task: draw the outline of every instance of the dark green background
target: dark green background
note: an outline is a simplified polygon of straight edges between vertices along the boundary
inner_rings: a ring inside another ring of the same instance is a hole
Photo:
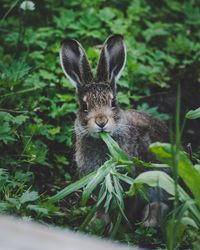
[[[149,0],[119,1],[115,0],[105,1],[101,0],[61,1],[35,1],[35,11],[24,11],[19,8],[21,1],[2,0],[0,13],[2,17],[0,24],[0,67],[1,71],[0,82],[0,212],[18,214],[52,222],[56,220],[57,224],[74,226],[77,218],[86,212],[88,208],[76,208],[72,209],[74,200],[60,205],[69,212],[64,215],[60,214],[59,209],[47,203],[42,202],[37,193],[47,196],[54,193],[64,187],[75,178],[75,166],[73,158],[74,145],[73,140],[73,127],[77,106],[75,94],[75,90],[65,77],[60,67],[58,54],[61,40],[65,38],[73,38],[79,40],[85,49],[94,70],[98,59],[100,46],[109,35],[119,33],[123,35],[126,41],[128,54],[126,67],[122,76],[118,83],[118,98],[122,108],[137,108],[173,125],[177,84],[181,84],[182,98],[182,118],[186,111],[200,107],[200,2],[196,0],[177,1],[173,0]],[[198,155],[200,137],[198,120],[186,124],[183,136],[183,145],[191,142],[194,150]],[[8,15],[4,14],[10,9]]]

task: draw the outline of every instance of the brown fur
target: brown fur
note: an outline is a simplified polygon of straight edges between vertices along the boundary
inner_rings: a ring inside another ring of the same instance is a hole
[[[78,94],[80,102],[80,106],[75,124],[76,138],[76,160],[79,171],[83,174],[86,174],[96,169],[103,164],[108,157],[108,150],[105,144],[98,138],[98,134],[101,130],[96,127],[95,121],[107,121],[110,126],[105,128],[104,130],[110,132],[113,137],[118,143],[121,148],[128,154],[129,158],[136,156],[141,158],[144,160],[151,160],[152,156],[148,149],[150,144],[155,141],[162,141],[167,139],[167,129],[165,124],[159,120],[155,119],[144,113],[134,110],[123,111],[116,103],[114,107],[110,106],[112,102],[111,97],[113,97],[113,92],[109,85],[104,83],[94,83],[86,85]],[[87,111],[82,107],[85,101],[87,106]]]
[[[62,68],[67,76],[76,87],[80,106],[77,115],[75,123],[76,139],[76,160],[79,172],[84,175],[100,167],[108,158],[108,151],[107,147],[103,141],[99,139],[99,132],[104,131],[108,132],[117,141],[119,145],[127,154],[130,159],[135,156],[147,161],[151,160],[152,156],[149,152],[148,148],[151,143],[157,141],[165,141],[167,137],[167,129],[164,123],[153,118],[144,113],[134,110],[125,111],[120,108],[116,99],[116,82],[120,76],[126,61],[126,51],[123,39],[120,35],[115,35],[108,38],[104,44],[102,49],[98,66],[96,80],[93,79],[92,73],[87,58],[83,49],[79,43],[75,40],[67,40],[63,42],[60,55]],[[146,225],[151,225],[155,218],[150,218]],[[154,193],[151,201],[155,201],[156,194]],[[159,207],[154,205],[152,209]],[[155,211],[153,215],[159,214]],[[145,211],[150,211],[146,209]]]

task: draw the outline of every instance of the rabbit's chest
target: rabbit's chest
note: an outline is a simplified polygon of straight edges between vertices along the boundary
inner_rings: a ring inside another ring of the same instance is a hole
[[[132,158],[134,156],[138,156],[139,148],[139,141],[140,139],[137,130],[133,129],[135,128],[130,128],[129,130],[124,133],[121,133],[115,136],[114,135],[114,139],[118,144],[123,151],[127,154],[129,158]]]
[[[76,158],[77,166],[79,170],[80,173],[84,175],[97,169],[109,158],[109,152],[107,147],[105,143],[101,140],[90,137],[82,139],[76,141]],[[129,157],[138,156],[138,146],[136,134],[132,136],[130,136],[130,132],[129,134],[122,134],[119,136],[114,137],[114,138],[122,149],[123,150],[124,150]]]
[[[108,158],[108,151],[107,147],[103,141],[93,138],[86,138],[76,142],[76,158],[77,166],[79,170],[82,174],[86,174],[95,170],[99,168]]]

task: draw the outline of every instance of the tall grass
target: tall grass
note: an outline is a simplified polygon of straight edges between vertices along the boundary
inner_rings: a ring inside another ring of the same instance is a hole
[[[97,202],[92,208],[79,228],[79,230],[84,230],[87,226],[98,209],[102,206],[106,214],[110,211],[111,207],[115,207],[119,211],[118,215],[116,219],[113,223],[114,225],[112,230],[109,236],[114,237],[117,232],[121,222],[122,218],[126,221],[130,228],[131,226],[125,214],[124,209],[125,211],[124,198],[125,192],[123,183],[129,186],[133,185],[134,179],[128,175],[133,165],[133,162],[128,160],[127,155],[120,149],[118,145],[111,137],[108,133],[102,133],[101,137],[107,145],[110,153],[110,159],[103,164],[99,169],[87,175],[81,179],[68,186],[55,195],[48,200],[53,203],[54,203],[66,197],[73,192],[77,191],[79,189],[83,188],[82,198],[81,201],[81,205],[84,206],[87,204],[89,199],[94,191],[97,198]]]

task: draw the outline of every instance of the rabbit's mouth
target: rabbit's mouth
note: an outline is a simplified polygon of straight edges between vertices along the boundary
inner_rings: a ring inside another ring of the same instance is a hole
[[[96,139],[100,139],[101,137],[100,138],[101,132],[105,132],[105,129],[104,131],[103,129],[100,133],[100,131],[95,133],[91,133],[90,136],[91,137]],[[107,132],[106,130],[107,133],[111,133],[112,132]]]
[[[102,127],[104,128],[99,127],[95,127],[95,129],[94,130],[89,132],[90,136],[94,137],[95,138],[99,138],[100,137],[100,133],[105,132],[112,134],[111,128],[110,130],[108,127]]]
[[[98,129],[97,133],[100,134],[102,132],[112,133],[111,132],[110,130],[105,128],[106,129],[102,128],[100,129]]]
[[[97,130],[90,133],[90,137],[91,136],[94,138],[100,138],[100,134],[103,132],[109,133],[111,135],[115,134],[114,133],[114,131],[108,128],[101,128],[97,129]]]

